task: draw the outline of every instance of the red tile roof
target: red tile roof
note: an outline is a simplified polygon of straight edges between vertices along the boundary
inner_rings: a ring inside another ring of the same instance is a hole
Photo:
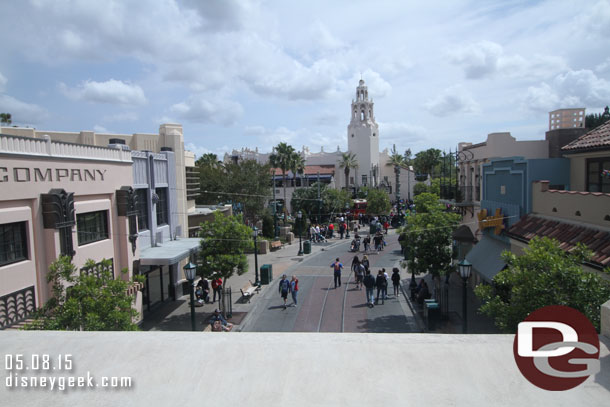
[[[575,152],[583,150],[598,149],[603,149],[605,148],[610,149],[610,120],[602,125],[586,133],[562,148],[562,151],[569,152]]]
[[[566,251],[571,251],[579,242],[585,244],[593,253],[591,260],[592,265],[601,268],[610,266],[610,232],[587,226],[565,223],[558,220],[543,218],[530,214],[523,217],[508,230],[508,235],[519,240],[528,241],[536,236],[540,237],[544,236],[558,240],[562,249]]]

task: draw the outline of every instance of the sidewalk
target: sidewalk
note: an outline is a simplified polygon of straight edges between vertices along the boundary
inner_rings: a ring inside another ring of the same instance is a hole
[[[461,334],[463,321],[462,309],[463,303],[463,283],[460,277],[456,273],[452,273],[449,278],[448,307],[448,315],[436,323],[435,331],[428,331],[423,315],[424,308],[415,301],[412,301],[410,297],[410,276],[402,282],[403,290],[410,306],[417,315],[418,322],[423,332],[428,332],[454,334]],[[502,332],[495,326],[493,320],[489,317],[480,313],[479,310],[481,303],[469,286],[467,292],[467,328],[468,334],[498,334]],[[434,283],[431,275],[427,274],[423,276],[416,276],[416,284],[423,278],[428,285],[434,298]],[[445,278],[441,277],[441,287],[445,282]],[[439,292],[436,298],[441,297]]]
[[[143,331],[191,331],[191,316],[189,295],[185,295],[174,301],[168,301],[160,306],[143,321],[140,327]],[[291,244],[287,244],[281,249],[262,255],[258,255],[258,269],[264,264],[272,264],[273,281],[271,285],[287,270],[305,259],[321,252],[327,248],[345,241],[334,237],[326,243],[312,243],[312,253],[307,255],[298,256],[299,246],[298,240]],[[236,325],[241,324],[248,312],[253,309],[261,295],[269,286],[264,285],[259,293],[253,295],[250,302],[244,301],[240,291],[250,281],[255,283],[255,254],[248,254],[248,271],[240,276],[235,274],[224,283],[225,288],[231,288],[233,316],[228,321]],[[213,313],[214,309],[218,307],[218,302],[195,307],[196,322],[197,330],[201,331],[206,328],[207,322]],[[212,292],[209,297],[212,299]]]

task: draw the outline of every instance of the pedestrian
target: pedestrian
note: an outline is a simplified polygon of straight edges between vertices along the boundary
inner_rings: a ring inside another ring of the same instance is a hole
[[[299,288],[298,287],[298,279],[297,277],[293,275],[291,279],[290,287],[293,301],[293,306],[295,306],[296,308],[297,302],[297,296]]]
[[[211,302],[215,302],[217,294],[218,294],[218,299],[220,304],[221,295],[222,291],[222,279],[218,275],[217,277],[213,277],[212,283],[213,295],[213,301]]]
[[[362,265],[364,266],[366,271],[370,271],[369,270],[370,263],[367,255],[363,255],[363,257],[361,261]]]
[[[385,268],[382,268],[382,270],[386,283],[384,288],[383,289],[383,296],[384,300],[387,299],[387,287],[390,280],[388,273],[387,273]]]
[[[389,224],[387,219],[386,219],[383,225],[385,232],[386,236],[388,234]]]
[[[399,269],[395,267],[393,269],[393,273],[391,277],[391,279],[393,283],[394,292],[394,296],[398,298],[400,285],[401,278],[400,276]]]
[[[330,238],[333,238],[334,226],[334,224],[333,223],[329,223],[328,228],[330,236]]]
[[[360,260],[357,254],[353,259],[351,265],[351,269],[354,274],[356,277],[356,288],[360,287],[359,286],[358,284],[357,274],[360,264]]]
[[[377,252],[381,251],[382,239],[381,233],[377,232],[374,237],[373,240],[375,249]]]
[[[345,222],[344,221],[343,225],[346,235],[345,237],[346,239],[350,237],[349,228],[347,223]]]
[[[339,225],[339,229],[340,239],[343,239],[344,237],[345,230],[344,225],[345,224],[341,222]]]
[[[363,285],[365,286],[366,290],[366,296],[367,304],[371,309],[374,305],[374,290],[376,281],[375,279],[371,274],[369,270],[366,270],[366,274],[363,280]]]
[[[362,290],[364,276],[365,274],[365,270],[366,270],[363,264],[361,263],[360,263],[356,272],[357,289]]]
[[[364,249],[365,253],[369,251],[370,245],[370,235],[367,235],[363,240]]]
[[[377,295],[375,300],[375,304],[378,304],[379,299],[381,293],[382,304],[384,304],[384,297],[383,295],[384,289],[387,289],[387,281],[384,275],[382,270],[379,270],[377,276],[375,280],[375,285],[377,289]]]
[[[212,331],[217,332],[227,331],[231,331],[233,327],[233,324],[229,323],[222,315],[219,309],[215,309],[214,313],[210,319],[209,322],[212,327]]]
[[[287,300],[288,292],[289,294],[291,288],[290,285],[290,281],[288,280],[286,275],[284,274],[281,279],[279,283],[279,292],[284,302],[283,306],[285,310],[287,306]]]
[[[334,284],[336,290],[337,286],[341,286],[341,273],[343,266],[339,258],[336,258],[336,261],[329,267],[333,268],[334,272]]]

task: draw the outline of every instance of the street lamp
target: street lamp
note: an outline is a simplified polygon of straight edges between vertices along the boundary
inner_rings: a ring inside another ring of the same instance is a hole
[[[299,227],[299,249],[298,256],[303,256],[302,243],[302,212],[299,210],[297,214],[298,223]]]
[[[254,225],[252,234],[254,241],[254,247],[255,267],[255,285],[259,285],[260,284],[258,270],[258,261],[257,256],[258,252],[257,247],[257,242],[258,228]]]
[[[194,282],[196,275],[196,270],[197,266],[191,262],[190,262],[184,266],[183,270],[186,278],[190,284],[190,295],[191,313],[191,317],[192,331],[196,331],[195,313],[194,302]]]
[[[472,264],[465,259],[458,264],[459,273],[463,281],[463,333],[467,333],[467,283],[469,277],[471,273]]]
[[[349,203],[346,203],[345,206],[345,223],[347,227],[346,228],[346,238],[347,240],[350,236],[349,231],[349,225],[350,223],[348,214],[350,207]]]

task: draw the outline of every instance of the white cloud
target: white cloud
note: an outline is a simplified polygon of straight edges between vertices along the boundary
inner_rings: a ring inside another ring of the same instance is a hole
[[[453,115],[460,113],[471,114],[479,113],[480,109],[478,104],[466,90],[460,85],[455,85],[446,89],[434,99],[427,101],[423,106],[432,114],[439,117],[443,117]]]
[[[219,148],[212,150],[202,146],[196,144],[191,142],[185,143],[185,149],[194,153],[196,157],[196,159],[200,157],[205,154],[211,153],[216,154],[219,160],[223,160],[225,152],[230,151],[229,147],[225,145]]]
[[[580,107],[595,108],[599,108],[605,106],[610,98],[610,81],[598,77],[595,73],[590,70],[579,70],[577,71],[570,71],[558,75],[552,80],[550,84],[544,82],[537,86],[533,87],[529,87],[523,102],[525,108],[537,111],[546,112],[560,108]]]
[[[490,75],[496,72],[498,68],[498,63],[503,51],[502,47],[498,44],[488,41],[482,41],[477,43],[461,46],[449,51],[448,56],[452,62],[463,67],[466,77],[470,79],[479,79]]]
[[[37,124],[42,122],[49,117],[48,111],[42,107],[35,104],[26,103],[8,95],[0,94],[0,111],[12,114],[12,123],[27,124]]]
[[[102,126],[98,125],[94,125],[93,130],[97,133],[102,133],[106,134],[111,133],[109,130]]]
[[[60,83],[59,88],[64,95],[74,100],[79,100],[96,103],[103,103],[127,106],[137,106],[146,104],[147,100],[141,87],[137,85],[113,79],[103,82],[99,82],[87,80],[83,82],[74,88],[69,88],[65,83]]]
[[[2,75],[1,71],[0,74],[0,92],[3,92],[8,81],[6,77]]]
[[[602,74],[608,72],[610,72],[610,57],[607,57],[605,61],[595,67],[595,71],[598,73]]]
[[[169,110],[171,114],[175,115],[179,119],[197,123],[212,123],[227,126],[234,124],[243,115],[243,109],[240,103],[228,100],[220,99],[209,100],[200,95],[191,96],[187,101],[172,105]]]
[[[113,115],[108,115],[103,117],[104,122],[132,122],[137,121],[139,117],[137,113],[135,112],[128,111],[124,111]]]

